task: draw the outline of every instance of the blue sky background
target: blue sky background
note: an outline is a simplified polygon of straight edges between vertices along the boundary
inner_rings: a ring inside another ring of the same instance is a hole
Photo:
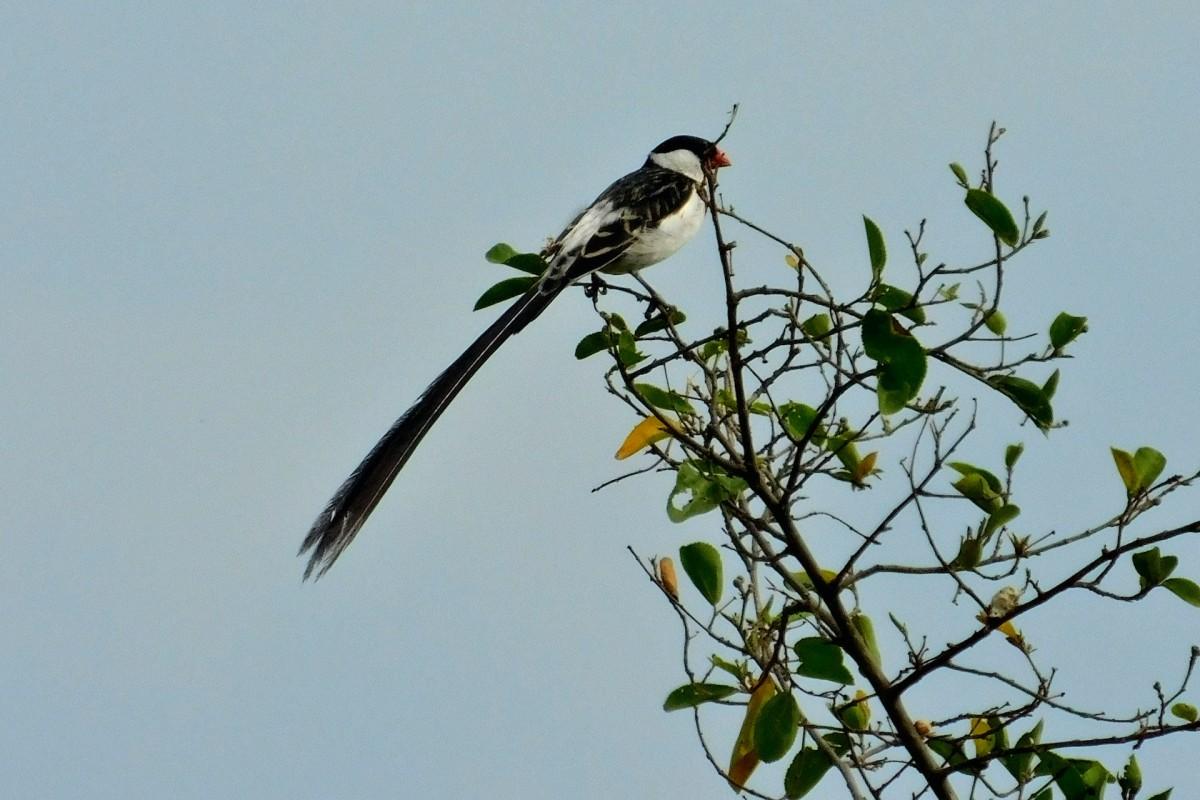
[[[1116,511],[1121,492],[1106,448],[1156,444],[1179,472],[1200,464],[1196,403],[1197,220],[1200,13],[1193,4],[685,4],[206,4],[61,2],[9,7],[0,26],[0,375],[0,480],[9,513],[0,529],[1,795],[17,798],[725,797],[729,792],[703,762],[685,716],[661,713],[663,695],[680,682],[677,624],[623,548],[655,555],[712,534],[709,520],[673,527],[662,512],[665,479],[627,482],[597,495],[588,490],[619,471],[610,455],[633,420],[600,390],[600,362],[573,360],[573,343],[596,324],[582,295],[566,297],[491,362],[434,431],[356,543],[323,582],[304,586],[294,551],[313,517],[363,453],[438,371],[493,317],[469,308],[499,273],[481,254],[499,239],[532,249],[662,138],[679,132],[716,135],[732,102],[742,103],[722,189],[741,211],[804,245],[812,261],[856,287],[865,260],[860,214],[871,214],[900,253],[903,229],[929,216],[933,257],[971,257],[980,241],[945,164],[955,159],[976,167],[989,120],[1002,121],[1000,194],[1050,209],[1051,238],[1015,266],[1007,287],[1011,328],[1038,331],[1062,308],[1091,318],[1055,401],[1070,427],[1042,440],[1005,411],[978,445],[983,462],[1017,434],[1029,442],[1019,489],[1029,531],[1080,528]],[[1074,598],[1024,628],[1080,704],[1148,705],[1152,678],[1177,681],[1188,645],[1200,642],[1200,611],[1156,594],[1134,609]],[[650,277],[702,320],[720,287],[708,233]],[[1195,737],[1152,745],[1140,757],[1151,788],[1192,776]],[[738,262],[745,283],[784,279],[778,252],[747,245]],[[1164,525],[1200,517],[1198,496],[1184,491],[1152,521]],[[1194,541],[1178,546],[1184,574],[1200,575],[1200,554]],[[949,592],[896,601],[938,606]]]

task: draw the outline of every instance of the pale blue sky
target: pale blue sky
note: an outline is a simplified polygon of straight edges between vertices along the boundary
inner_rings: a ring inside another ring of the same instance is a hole
[[[623,548],[662,554],[711,531],[703,518],[680,529],[663,515],[664,480],[630,481],[599,495],[587,490],[618,472],[610,455],[632,420],[601,390],[599,361],[574,362],[573,343],[595,325],[583,297],[568,296],[488,365],[427,441],[354,546],[323,582],[303,586],[295,549],[316,512],[370,444],[493,315],[469,311],[476,295],[501,274],[480,257],[498,239],[531,249],[660,140],[675,133],[715,134],[739,100],[723,191],[743,211],[800,243],[826,273],[862,269],[861,213],[870,213],[900,251],[901,231],[926,215],[946,256],[967,256],[976,242],[945,163],[975,163],[990,119],[1006,124],[1000,187],[1050,209],[1051,238],[1010,277],[1010,326],[1037,331],[1062,308],[1091,317],[1055,402],[1071,427],[1029,442],[1022,502],[1031,529],[1072,528],[1111,514],[1120,495],[1106,447],[1157,444],[1180,471],[1200,463],[1196,418],[1197,130],[1200,126],[1200,14],[1194,4],[669,4],[297,4],[55,3],[8,7],[0,24],[0,305],[3,524],[0,575],[1,796],[19,798],[728,797],[701,757],[685,716],[661,713],[663,695],[680,682],[677,624]],[[1111,656],[1126,641],[1174,681],[1187,645],[1200,641],[1200,612],[1166,597],[1111,615],[1082,599],[1025,627],[1081,703],[1149,688],[1142,665]],[[720,290],[707,234],[652,276],[662,291],[703,314]],[[1147,749],[1140,758],[1153,787],[1190,776],[1196,741],[1175,740]],[[778,253],[748,248],[740,253],[746,282],[777,279]],[[1162,523],[1200,517],[1198,495],[1181,493]],[[984,453],[1013,437],[1012,415],[980,441]],[[1200,554],[1192,542],[1179,552],[1196,578]]]

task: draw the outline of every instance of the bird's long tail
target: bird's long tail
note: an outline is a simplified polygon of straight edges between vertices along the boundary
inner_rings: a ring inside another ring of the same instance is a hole
[[[398,419],[339,488],[312,526],[301,546],[299,555],[312,551],[303,578],[319,577],[327,571],[354,538],[397,475],[434,423],[469,380],[495,351],[510,337],[539,315],[559,293],[562,287],[551,288],[544,284],[532,288],[511,306],[454,361],[426,390],[414,405]]]

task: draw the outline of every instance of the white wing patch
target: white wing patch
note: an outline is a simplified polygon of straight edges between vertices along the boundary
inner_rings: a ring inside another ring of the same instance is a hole
[[[568,272],[581,251],[600,229],[620,219],[620,211],[613,208],[612,202],[606,200],[588,208],[570,228],[566,231],[555,245],[557,252],[545,274],[542,284],[552,283],[563,278]]]
[[[576,280],[594,272],[625,273],[662,261],[674,253],[697,232],[703,219],[705,204],[696,187],[704,175],[699,157],[686,148],[662,153],[652,153],[643,167],[613,183],[542,252],[549,265],[537,290],[543,295],[556,293],[564,282]]]

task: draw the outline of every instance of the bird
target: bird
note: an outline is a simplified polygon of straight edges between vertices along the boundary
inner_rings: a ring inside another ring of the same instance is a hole
[[[681,135],[669,138],[654,147],[641,167],[613,182],[540,252],[546,266],[538,281],[508,307],[464,352],[429,385],[417,401],[396,421],[337,490],[309,530],[297,555],[310,555],[303,578],[320,578],[346,549],[434,423],[471,378],[500,346],[543,312],[568,285],[598,273],[625,274],[667,259],[698,232],[706,210],[705,175],[732,164],[728,156],[715,143],[700,137]]]

